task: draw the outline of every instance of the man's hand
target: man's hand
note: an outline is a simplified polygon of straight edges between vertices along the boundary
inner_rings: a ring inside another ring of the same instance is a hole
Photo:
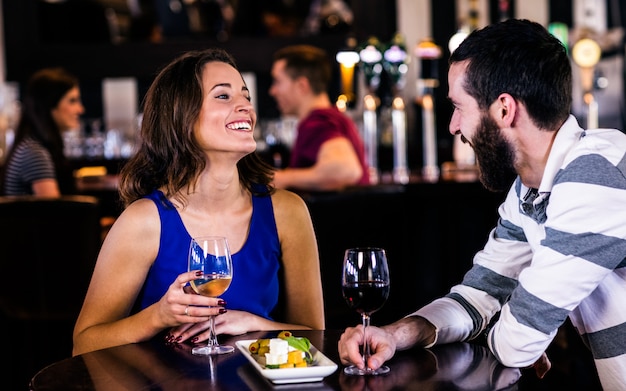
[[[549,371],[551,367],[551,363],[547,356],[548,355],[544,352],[542,355],[531,367],[535,369],[536,374],[539,379],[543,378],[548,371]]]
[[[359,326],[347,328],[340,338],[338,345],[339,354],[342,364],[347,365],[352,364],[363,370],[366,366],[373,370],[377,369],[394,355],[396,348],[394,337],[379,327],[369,326],[366,333],[370,348],[371,355],[367,363],[363,363],[363,358],[361,354],[361,347],[363,344],[363,325],[357,325]]]

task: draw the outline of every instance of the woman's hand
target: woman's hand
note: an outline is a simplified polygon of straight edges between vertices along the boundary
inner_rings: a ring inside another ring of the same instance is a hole
[[[170,285],[167,291],[161,299],[156,303],[158,316],[161,322],[167,327],[174,327],[166,337],[167,342],[182,342],[194,335],[200,330],[208,328],[208,321],[210,317],[225,312],[224,306],[225,302],[219,298],[214,298],[195,294],[188,288],[188,283],[198,277],[198,271],[190,271],[179,275],[175,281]]]
[[[239,335],[252,331],[257,331],[265,328],[260,325],[269,321],[247,312],[235,310],[227,310],[224,308],[220,308],[219,316],[215,316],[215,330],[216,334]],[[207,341],[210,335],[209,324],[209,320],[196,323],[189,323],[173,328],[168,335],[168,342],[181,342],[189,340],[193,343]]]
[[[230,310],[226,313],[215,318],[215,329],[217,334],[240,335],[250,331],[255,331],[263,328],[257,322],[263,318],[256,315],[254,315],[248,312],[235,310]]]

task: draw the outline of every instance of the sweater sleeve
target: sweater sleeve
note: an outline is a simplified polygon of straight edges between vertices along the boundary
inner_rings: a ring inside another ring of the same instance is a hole
[[[499,208],[499,220],[497,225],[491,232],[484,248],[475,255],[472,268],[466,273],[461,284],[454,286],[446,296],[436,300],[413,313],[428,319],[437,329],[437,344],[474,339],[485,330],[494,316],[498,313],[517,285],[517,278],[520,272],[530,261],[531,251],[524,232],[514,219],[518,206],[517,188],[512,187],[505,201]]]

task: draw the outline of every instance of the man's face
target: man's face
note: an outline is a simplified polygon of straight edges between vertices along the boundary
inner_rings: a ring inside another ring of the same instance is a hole
[[[452,135],[461,134],[463,141],[469,143],[475,151],[477,161],[480,172],[480,180],[487,189],[494,191],[506,191],[517,175],[514,167],[515,155],[513,146],[504,136],[497,124],[488,111],[482,110],[475,99],[464,90],[467,62],[460,62],[451,65],[448,76],[449,80],[449,90],[448,97],[455,108],[450,121],[449,130]]]
[[[271,72],[272,82],[269,93],[276,101],[279,111],[284,115],[298,115],[298,110],[297,104],[298,100],[298,91],[296,80],[293,80],[287,73],[285,68],[286,64],[286,60],[278,60],[273,64]]]
[[[508,190],[517,175],[514,165],[515,159],[514,150],[510,142],[506,140],[494,119],[490,115],[489,113],[483,112],[480,123],[474,133],[474,136],[470,143],[475,153],[479,169],[479,178],[482,183],[488,190],[502,192]]]

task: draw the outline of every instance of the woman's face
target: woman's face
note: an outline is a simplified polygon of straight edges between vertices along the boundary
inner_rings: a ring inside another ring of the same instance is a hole
[[[256,121],[256,114],[250,100],[250,94],[241,75],[234,67],[222,62],[209,62],[204,67],[202,80],[203,98],[202,108],[195,126],[195,131],[197,139],[203,149],[208,153],[209,157],[216,156],[214,152],[224,152],[228,154],[234,153],[234,157],[238,159],[256,150],[256,142],[253,135],[253,131]]]
[[[60,130],[65,131],[80,128],[80,116],[84,113],[85,109],[81,102],[80,91],[79,87],[74,87],[65,94],[58,103],[56,107],[52,109],[51,113],[52,117]]]

